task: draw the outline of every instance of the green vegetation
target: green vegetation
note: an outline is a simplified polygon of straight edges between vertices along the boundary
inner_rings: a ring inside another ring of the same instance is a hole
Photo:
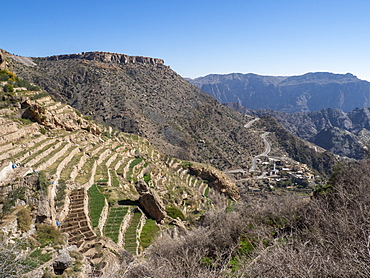
[[[204,194],[208,199],[210,188],[210,187],[208,186],[205,191]]]
[[[32,160],[38,156],[43,152],[50,148],[54,145],[55,145],[55,142],[51,142],[45,146],[40,150],[37,152],[32,154],[22,161],[23,164],[25,164]],[[44,140],[47,141],[47,140],[48,139]]]
[[[101,193],[96,184],[95,184],[90,187],[88,191],[89,199],[89,212],[92,225],[93,228],[98,226],[101,213],[105,205],[105,198],[103,194]]]
[[[10,84],[5,84],[3,87],[3,91],[6,92],[14,92],[14,87]]]
[[[17,221],[18,227],[22,232],[26,232],[30,230],[30,227],[32,223],[33,219],[31,216],[30,210],[27,208],[22,208],[17,214]]]
[[[155,220],[149,219],[147,219],[145,224],[143,227],[140,237],[140,243],[143,248],[147,248],[152,242],[155,236],[160,230],[159,226],[157,225]]]
[[[120,228],[122,221],[128,210],[128,207],[124,206],[126,207],[118,206],[120,207],[114,207],[110,208],[106,225],[104,231],[105,236],[110,237],[113,241],[117,243],[118,241],[118,237]]]
[[[52,151],[46,156],[41,159],[36,163],[32,166],[36,168],[52,158],[52,157],[64,148],[68,143],[69,142],[63,142],[60,146]]]
[[[185,219],[185,217],[181,210],[177,209],[179,208],[171,207],[167,207],[166,210],[167,215],[175,219],[179,217],[183,222]]]
[[[117,176],[115,171],[113,170],[108,170],[110,171],[110,175],[112,180],[112,186],[117,187],[119,187],[120,183]]]
[[[145,173],[147,174],[144,174],[143,178],[146,183],[149,184],[150,179],[151,181],[151,177],[150,173]]]
[[[80,184],[84,184],[90,180],[92,170],[93,166],[96,161],[96,158],[94,157],[90,157],[92,158],[87,159],[82,168],[81,174],[78,174],[76,178],[75,179],[76,182]]]
[[[43,255],[42,253],[42,249],[37,249],[31,253],[29,257],[38,259],[41,263],[44,263],[50,260],[51,258],[51,253],[47,252],[46,251]]]
[[[135,158],[130,164],[129,169],[127,175],[127,180],[131,181],[134,180],[132,177],[134,167],[140,163],[141,163],[143,159],[139,157]]]
[[[95,178],[94,178],[96,182],[105,182],[105,184],[108,180],[108,169],[106,165],[107,160],[108,162],[109,157],[107,157],[103,162],[97,165],[96,169]]]
[[[189,167],[193,166],[193,163],[189,161],[183,161],[181,165],[185,168],[189,168]]]
[[[134,214],[132,221],[130,225],[126,231],[125,236],[125,249],[133,254],[136,254],[136,249],[137,245],[136,240],[137,231],[137,227],[140,221],[142,215],[141,212],[137,211],[135,211]]]
[[[47,171],[51,174],[49,175],[54,175],[56,172],[59,165],[70,153],[75,147],[70,147],[64,154],[58,157],[58,158],[53,164],[46,168],[46,172]],[[64,144],[63,148],[65,146]],[[59,150],[61,149],[60,147]],[[54,151],[53,153],[55,153]],[[44,162],[44,159],[43,160]]]
[[[26,187],[18,187],[8,193],[7,197],[4,202],[0,216],[0,218],[2,218],[6,215],[10,213],[12,211],[12,207],[16,205],[15,204],[18,199],[23,200],[25,200],[25,193]]]
[[[45,92],[43,92],[30,96],[31,101],[32,100],[35,100],[49,96],[49,94]],[[38,91],[40,90],[35,90]]]
[[[65,166],[61,172],[61,176],[60,174],[61,179],[67,180],[69,179],[73,169],[73,166],[78,164],[78,163],[83,155],[83,152],[80,152],[73,156],[73,157],[69,163]]]
[[[0,81],[14,81],[16,79],[16,75],[12,72],[7,70],[1,70],[0,73]]]
[[[29,271],[36,268],[41,265],[47,262],[52,258],[52,254],[48,252],[45,252],[43,255],[43,249],[37,249],[33,251],[28,257],[21,261],[21,265],[22,264],[26,267],[27,271]]]
[[[49,181],[46,175],[46,172],[44,171],[40,171],[38,174],[38,188],[44,192],[44,194],[46,194],[49,186]]]
[[[58,180],[57,190],[55,198],[55,203],[56,207],[62,207],[64,204],[65,195],[66,185],[65,180],[61,179]]]
[[[38,241],[44,246],[50,244],[54,245],[59,244],[63,244],[63,238],[61,232],[54,227],[54,226],[44,224],[40,224],[36,226],[36,236]]]

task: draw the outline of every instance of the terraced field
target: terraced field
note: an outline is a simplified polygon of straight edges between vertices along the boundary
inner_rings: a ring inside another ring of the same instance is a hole
[[[134,185],[137,180],[143,180],[158,193],[161,198],[166,200],[166,206],[176,207],[185,214],[196,204],[197,209],[209,206],[208,200],[204,196],[207,192],[207,184],[197,178],[190,176],[179,160],[161,154],[146,140],[137,136],[105,130],[99,134],[89,132],[95,124],[89,122],[81,115],[67,105],[60,104],[49,97],[42,97],[33,102],[43,106],[48,113],[47,126],[25,121],[18,121],[16,109],[1,109],[0,114],[0,122],[4,128],[0,130],[0,143],[2,167],[9,164],[17,164],[16,168],[9,169],[9,173],[0,179],[0,184],[5,184],[17,174],[38,171],[46,171],[50,182],[49,195],[55,198],[55,202],[64,206],[58,209],[58,214],[53,215],[53,223],[60,222],[62,231],[69,235],[69,242],[83,247],[85,243],[95,239],[97,235],[104,235],[120,246],[137,255],[147,246],[151,239],[145,238],[145,244],[141,244],[141,232],[146,222],[146,217],[137,205],[117,205],[121,201],[135,202],[139,196]],[[57,192],[58,184],[61,179],[65,185],[65,192]],[[68,118],[64,121],[68,125],[63,127],[63,116]],[[150,221],[152,230],[157,225]],[[53,122],[50,117],[60,117]],[[67,130],[79,125],[79,129]],[[55,126],[51,127],[52,122]]]

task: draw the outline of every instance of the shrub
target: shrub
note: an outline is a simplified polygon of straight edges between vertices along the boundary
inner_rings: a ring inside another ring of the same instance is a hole
[[[48,189],[49,183],[49,182],[46,176],[46,172],[44,171],[40,171],[38,177],[38,188],[44,192],[46,194]]]
[[[146,173],[146,175],[145,173],[143,177],[144,179],[144,180],[148,185],[150,180],[151,180],[151,176],[150,173]]]
[[[61,180],[58,180],[57,192],[55,198],[55,202],[57,207],[59,207],[63,206],[64,202],[65,195],[66,185],[65,181],[63,179],[59,179]]]
[[[17,217],[18,228],[23,232],[26,232],[30,230],[30,226],[32,223],[32,218],[29,209],[25,208],[24,208],[18,212]]]
[[[167,209],[166,207],[166,212],[168,215],[169,216],[175,219],[178,217],[183,221],[185,220],[185,217],[181,210],[177,209],[179,208],[172,207],[168,207]]]
[[[45,224],[41,224],[36,226],[36,233],[38,241],[43,245],[52,244],[64,244],[61,232],[58,230],[53,226]]]
[[[14,91],[14,87],[10,84],[5,84],[3,87],[3,91],[6,92],[13,92]]]
[[[41,127],[40,130],[41,134],[45,135],[46,133],[46,129],[43,127]]]
[[[39,86],[33,85],[30,84],[30,85],[26,87],[29,91],[40,91],[41,89]]]

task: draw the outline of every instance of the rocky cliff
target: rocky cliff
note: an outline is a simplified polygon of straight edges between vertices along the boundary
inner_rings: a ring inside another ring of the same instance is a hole
[[[133,64],[138,63],[154,65],[160,64],[164,64],[164,60],[149,57],[137,56],[131,56],[124,54],[105,52],[83,52],[80,54],[75,54],[59,55],[42,58],[48,60],[53,61],[67,59],[81,59],[94,61],[105,62],[109,62],[125,64]]]

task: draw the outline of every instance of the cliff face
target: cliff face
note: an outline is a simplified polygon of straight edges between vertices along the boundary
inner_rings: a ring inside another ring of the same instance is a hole
[[[137,56],[131,56],[124,54],[105,52],[83,52],[80,54],[75,54],[59,55],[42,58],[40,59],[44,59],[52,61],[67,59],[82,59],[94,61],[105,62],[111,62],[125,64],[133,64],[138,63],[154,65],[159,64],[164,64],[164,60],[149,57]]]

